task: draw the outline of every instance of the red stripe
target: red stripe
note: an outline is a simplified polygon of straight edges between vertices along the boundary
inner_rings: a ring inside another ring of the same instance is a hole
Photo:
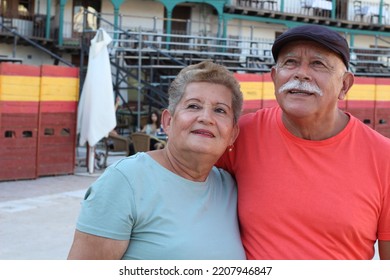
[[[31,101],[0,101],[0,113],[27,113],[38,114],[39,102]]]
[[[235,73],[234,75],[236,79],[240,82],[262,82],[263,78],[262,75],[256,74],[239,74]]]
[[[255,109],[259,109],[263,108],[274,107],[278,105],[277,101],[275,100],[264,100],[258,99],[256,100],[244,100],[243,106],[243,110],[245,111]]]
[[[377,78],[376,80],[376,84],[379,85],[390,85],[390,79],[388,78]]]
[[[390,108],[390,101],[378,101],[376,102],[376,106],[377,110],[379,108]]]
[[[272,82],[271,74],[270,73],[266,73],[264,74],[263,75],[263,81],[266,82]]]
[[[243,107],[244,110],[253,109],[257,109],[261,108],[262,104],[261,100],[244,100]]]
[[[42,76],[57,77],[73,77],[78,78],[79,76],[79,68],[73,67],[58,66],[48,65],[43,65],[42,64],[41,69]]]
[[[0,75],[17,76],[34,76],[32,77],[40,76],[40,67],[31,65],[26,65],[10,63],[0,63]]]
[[[354,101],[347,101],[346,104],[346,109],[348,110],[350,108],[374,108],[375,104],[375,102],[374,100],[360,101],[352,100]]]
[[[66,112],[75,113],[77,110],[77,102],[73,101],[44,101],[40,102],[40,112],[43,113],[59,113]]]
[[[354,80],[354,84],[365,84],[363,85],[371,84],[375,84],[376,82],[376,78],[372,77],[355,77]]]

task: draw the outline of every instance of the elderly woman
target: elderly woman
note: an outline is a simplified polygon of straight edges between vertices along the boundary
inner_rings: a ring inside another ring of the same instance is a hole
[[[239,85],[231,73],[222,66],[206,61],[199,64],[185,67],[172,83],[169,92],[169,108],[162,113],[162,124],[169,138],[167,145],[164,149],[137,154],[119,161],[108,168],[104,173],[87,191],[78,221],[73,244],[67,259],[245,259],[245,254],[241,243],[236,212],[236,203],[237,195],[235,182],[226,171],[217,168],[213,165],[226,150],[231,150],[239,131],[237,124],[243,102]]]

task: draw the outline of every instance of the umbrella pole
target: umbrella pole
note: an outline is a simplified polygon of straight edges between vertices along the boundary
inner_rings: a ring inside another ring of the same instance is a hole
[[[87,145],[88,149],[88,154],[87,158],[88,164],[88,171],[91,175],[94,171],[94,167],[95,153],[95,146],[90,146],[89,144]]]

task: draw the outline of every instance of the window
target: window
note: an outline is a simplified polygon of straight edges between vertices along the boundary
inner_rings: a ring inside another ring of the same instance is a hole
[[[33,1],[35,0],[19,0],[18,11],[18,15],[21,16],[31,16],[34,14],[34,10],[33,9],[34,5]]]
[[[73,3],[73,31],[79,33],[79,32],[83,32],[84,10],[88,10],[86,21],[87,19],[86,26],[87,30],[97,30],[98,28],[98,19],[95,13],[100,13],[101,7],[101,1],[81,0],[74,0]]]
[[[8,17],[18,18],[19,17],[23,18],[25,17],[29,17],[33,16],[34,12],[34,0],[21,0],[17,1],[7,0],[0,0],[1,2],[1,13]]]

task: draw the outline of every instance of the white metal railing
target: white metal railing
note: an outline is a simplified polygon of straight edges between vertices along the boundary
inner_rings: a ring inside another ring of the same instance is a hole
[[[224,39],[216,37],[192,35],[175,35],[163,34],[155,32],[137,32],[129,31],[112,42],[111,49],[111,53],[119,52],[124,56],[135,58],[139,56],[158,56],[159,52],[181,59],[188,58],[201,60],[207,58],[222,61],[231,66],[231,70],[238,71],[253,71],[266,72],[270,70],[274,63],[271,51],[273,41],[264,39],[237,39],[228,38]],[[390,48],[378,47],[372,46],[368,48],[351,48],[351,71],[357,75],[372,76],[390,76]],[[146,67],[151,67],[151,65],[143,65]]]

